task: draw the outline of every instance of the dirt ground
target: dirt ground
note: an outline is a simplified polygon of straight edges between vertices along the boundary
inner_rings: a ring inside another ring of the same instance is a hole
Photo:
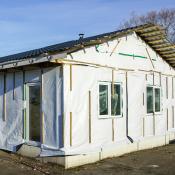
[[[113,174],[120,175],[175,175],[175,144],[171,144],[166,146],[137,152],[128,154],[120,157],[107,159],[96,163],[87,165],[73,169],[65,170],[61,167],[57,165],[49,164],[43,164],[38,161],[12,154],[0,151],[0,175],[47,175],[45,174],[64,175],[104,175],[106,174],[115,175]]]

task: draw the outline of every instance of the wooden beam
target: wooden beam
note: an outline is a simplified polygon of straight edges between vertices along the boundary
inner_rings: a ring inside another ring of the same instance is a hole
[[[145,135],[145,118],[143,116],[142,123],[142,132],[144,138]]]
[[[115,137],[114,124],[114,118],[112,118],[112,140],[114,143]]]
[[[114,70],[112,70],[112,97],[114,97]]]
[[[150,32],[154,30],[161,30],[157,27],[159,26],[157,26],[153,25],[155,26],[150,26],[146,27],[146,26],[141,29],[137,28],[139,29],[136,29],[136,33],[137,32],[140,34],[145,32],[149,32],[150,30]]]
[[[169,126],[168,121],[169,123],[168,113],[168,109],[167,107],[166,116],[166,120],[167,130],[168,132]]]
[[[70,91],[72,91],[72,64],[70,64]]]
[[[4,86],[3,99],[3,121],[6,121],[6,74],[4,71]]]
[[[159,51],[171,49],[175,49],[175,46],[173,45],[169,46],[168,46],[160,48],[157,48],[154,50]]]
[[[157,34],[158,35],[162,34],[161,35],[163,34],[162,31],[156,30],[152,31],[145,32],[140,34],[140,36],[151,36]]]
[[[160,56],[162,56],[168,58],[166,59],[174,57],[175,59],[175,52],[171,54],[164,54]]]
[[[172,128],[174,128],[175,127],[174,120],[174,106],[172,106]]]
[[[72,112],[70,112],[70,146],[72,146]]]
[[[147,43],[152,44],[156,43],[160,43],[160,42],[164,43],[164,39],[158,39],[160,40],[148,41],[147,42]]]
[[[91,131],[91,91],[89,91],[89,143],[93,142],[92,141],[91,134],[92,136]]]
[[[154,65],[150,55],[147,48],[146,49],[146,50],[148,57],[149,58],[153,68],[154,70]]]
[[[171,50],[167,51],[159,51],[161,55],[162,54],[171,54],[175,53],[175,51],[174,50]]]
[[[167,63],[173,64],[171,63],[175,63],[175,57],[174,60],[169,60],[165,59],[169,62]]]
[[[143,38],[146,40],[153,40],[158,39],[165,38],[165,36],[161,34],[157,35],[145,36]]]

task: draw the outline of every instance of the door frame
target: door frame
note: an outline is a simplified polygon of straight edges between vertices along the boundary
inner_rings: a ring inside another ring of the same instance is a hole
[[[42,103],[41,102],[42,102],[41,91],[41,82],[29,82],[24,84],[24,139],[27,144],[35,146],[39,146],[41,145],[42,135],[42,131],[41,126],[42,122],[41,107]],[[35,141],[30,140],[30,129],[29,122],[30,124],[29,117],[29,87],[31,86],[35,86],[38,85],[40,86],[40,141],[41,142]]]

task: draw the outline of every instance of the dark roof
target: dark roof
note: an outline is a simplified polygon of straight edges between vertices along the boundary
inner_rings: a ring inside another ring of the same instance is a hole
[[[124,29],[98,35],[81,39],[79,40],[74,40],[61,43],[41,48],[28,51],[20,53],[2,57],[0,57],[0,63],[6,62],[17,61],[23,60],[35,57],[37,57],[45,53],[51,54],[53,53],[57,53],[70,50],[70,49],[82,44],[85,46],[91,45],[97,43],[95,42],[104,39],[110,40],[111,38],[119,36],[121,34],[126,34],[126,33],[135,31],[140,37],[144,40],[156,51],[161,55],[161,50],[163,50],[165,54],[166,53],[165,51],[171,51],[171,55],[175,53],[175,48],[166,38],[166,36],[164,30],[160,26],[153,24],[146,24],[138,26]],[[166,58],[166,54],[161,57]],[[166,50],[167,44],[168,46],[167,50]]]

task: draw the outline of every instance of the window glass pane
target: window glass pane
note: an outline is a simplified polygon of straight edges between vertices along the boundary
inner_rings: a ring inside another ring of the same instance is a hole
[[[99,85],[99,114],[102,115],[108,115],[108,85]]]
[[[121,96],[120,85],[118,84],[114,84],[114,96],[112,93],[112,84],[111,87],[111,115],[116,116],[116,115],[120,115],[121,113]]]
[[[153,87],[147,87],[147,113],[153,113]]]
[[[155,88],[155,112],[160,112],[160,89],[159,88]]]

